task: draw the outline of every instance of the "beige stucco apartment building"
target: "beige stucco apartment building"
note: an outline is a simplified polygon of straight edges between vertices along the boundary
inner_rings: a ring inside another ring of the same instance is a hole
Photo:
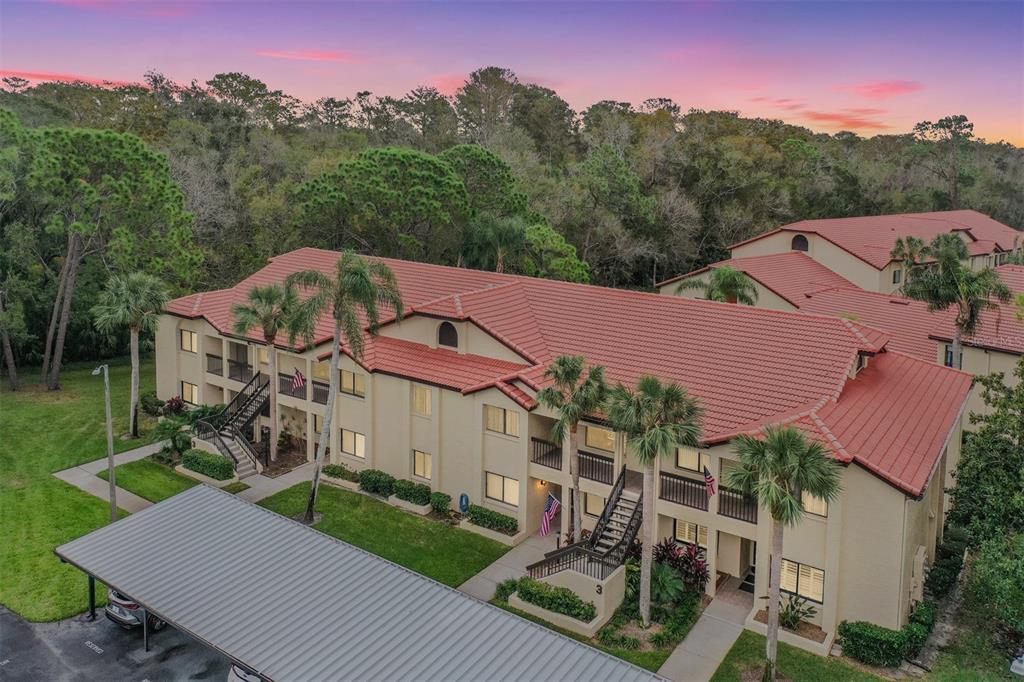
[[[547,365],[560,354],[579,354],[606,367],[611,382],[633,383],[643,373],[681,382],[705,407],[703,446],[658,463],[657,494],[658,535],[704,547],[713,576],[707,593],[752,584],[750,627],[767,591],[770,522],[756,501],[722,485],[728,468],[736,463],[730,439],[774,423],[793,424],[821,442],[843,467],[843,493],[832,505],[806,498],[807,518],[785,534],[783,588],[811,599],[819,608],[814,620],[828,635],[826,643],[807,647],[825,653],[840,620],[863,619],[897,629],[921,595],[925,568],[940,536],[944,511],[942,489],[959,454],[959,421],[970,387],[970,376],[889,349],[890,336],[840,318],[776,311],[386,259],[394,271],[406,304],[405,319],[385,321],[358,361],[348,353],[343,357],[328,459],[354,469],[377,468],[516,518],[520,528],[512,543],[537,533],[548,493],[561,499],[560,533],[568,533],[570,500],[569,457],[579,456],[585,528],[592,527],[623,468],[628,482],[641,471],[621,437],[596,418],[583,424],[578,454],[550,443],[554,415],[536,401]],[[257,370],[266,374],[266,349],[256,336],[241,338],[233,333],[232,304],[243,301],[253,286],[282,281],[287,274],[310,267],[330,272],[337,253],[304,248],[275,258],[266,267],[230,289],[195,294],[172,302],[156,333],[158,396],[181,395],[194,405],[229,402]],[[271,385],[278,391],[282,424],[312,458],[328,391],[329,320],[321,320],[313,347],[292,349],[280,338],[275,349],[281,374]],[[705,465],[718,481],[719,492],[709,498],[703,482]],[[309,379],[297,396],[291,380],[297,368]]]

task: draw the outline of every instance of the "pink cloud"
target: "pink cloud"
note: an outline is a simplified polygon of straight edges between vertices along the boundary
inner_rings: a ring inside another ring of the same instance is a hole
[[[288,50],[261,49],[255,51],[255,55],[266,57],[280,59],[306,61],[329,62],[354,62],[355,60],[351,54],[343,51],[320,50],[310,49]]]
[[[840,86],[836,89],[849,91],[868,99],[886,99],[891,97],[913,93],[924,89],[924,85],[916,81],[902,80],[885,80],[881,81],[872,81],[846,86]]]
[[[871,109],[867,114],[864,109],[846,109],[836,112],[805,111],[802,115],[809,120],[831,127],[839,129],[858,130],[882,130],[891,126],[868,116],[883,114],[884,110]]]
[[[454,95],[465,83],[467,79],[467,74],[441,74],[431,78],[431,84],[442,94],[449,96]]]
[[[772,107],[789,111],[797,111],[802,109],[806,106],[805,103],[789,98],[773,98],[765,96],[750,97],[748,101],[767,104]]]
[[[138,85],[137,82],[107,79],[77,74],[49,72],[38,72],[7,70],[0,70],[0,77],[18,77],[34,82],[81,82],[93,85],[113,87],[128,85]]]

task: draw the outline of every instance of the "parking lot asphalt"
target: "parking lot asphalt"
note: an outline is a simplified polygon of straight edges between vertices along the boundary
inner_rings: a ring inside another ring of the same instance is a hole
[[[223,656],[169,626],[158,632],[150,634],[150,652],[144,651],[141,629],[125,630],[108,620],[98,607],[95,622],[86,622],[76,618],[50,623],[28,623],[0,605],[0,681],[56,681],[165,682],[191,680],[209,680],[220,682],[225,679],[229,669],[229,663]]]

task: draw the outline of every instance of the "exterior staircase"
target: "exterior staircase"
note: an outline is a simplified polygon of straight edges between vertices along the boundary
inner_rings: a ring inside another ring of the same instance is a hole
[[[272,388],[269,380],[258,371],[245,386],[225,407],[221,412],[205,420],[201,420],[196,424],[195,433],[197,437],[213,444],[222,455],[233,461],[237,477],[241,480],[258,472],[260,467],[268,464],[267,450],[262,443],[254,443],[245,435],[259,415],[265,412],[269,399],[269,392]]]
[[[629,527],[629,523],[639,505],[640,495],[624,489],[616,501],[600,534],[594,544],[594,548],[601,552],[608,552],[621,542]]]

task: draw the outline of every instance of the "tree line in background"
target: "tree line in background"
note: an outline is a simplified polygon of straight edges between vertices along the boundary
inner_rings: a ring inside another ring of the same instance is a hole
[[[742,118],[736,112],[684,110],[669,99],[650,99],[639,105],[603,100],[578,113],[551,89],[522,82],[509,70],[490,66],[472,73],[453,97],[422,86],[399,98],[366,93],[305,103],[242,73],[220,73],[205,83],[176,84],[159,73],[148,73],[139,85],[102,87],[81,83],[30,83],[6,77],[0,100],[0,249],[0,321],[5,355],[21,364],[42,365],[45,382],[56,386],[62,362],[124,352],[129,334],[97,331],[89,313],[111,275],[138,269],[166,280],[172,294],[229,286],[263,265],[268,257],[304,245],[637,289],[724,257],[730,243],[798,219],[972,207],[1014,227],[1024,227],[1024,152],[1013,145],[980,141],[962,115],[919,124],[912,133],[862,138],[853,133],[820,134],[775,120]]]

